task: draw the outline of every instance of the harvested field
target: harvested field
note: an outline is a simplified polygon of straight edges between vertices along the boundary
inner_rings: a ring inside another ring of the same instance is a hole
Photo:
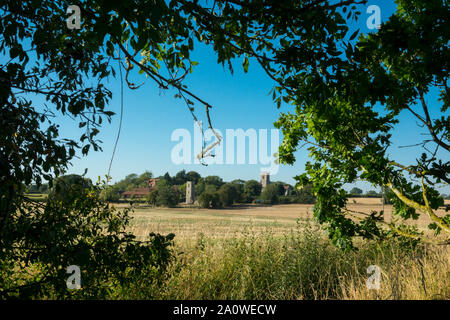
[[[219,238],[228,238],[241,234],[249,229],[257,233],[262,233],[269,228],[276,234],[282,235],[310,222],[313,216],[312,205],[300,204],[287,204],[270,206],[252,205],[241,205],[225,209],[201,209],[193,207],[163,208],[154,208],[142,205],[136,207],[132,214],[131,230],[140,238],[146,237],[150,231],[164,234],[175,233],[178,240],[191,238],[195,238],[201,233],[208,237]],[[351,210],[367,213],[382,210],[382,205],[379,198],[350,198],[348,207]],[[419,228],[425,230],[430,221],[426,215],[421,215],[418,221]],[[385,205],[385,222],[391,221],[392,215],[392,205]],[[445,215],[445,209],[438,209],[438,215]],[[126,207],[122,204],[117,207]]]

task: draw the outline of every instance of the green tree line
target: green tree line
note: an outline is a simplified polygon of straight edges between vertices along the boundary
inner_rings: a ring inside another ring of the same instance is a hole
[[[263,190],[262,185],[257,180],[250,180],[246,181],[239,179],[234,180],[230,182],[226,182],[218,176],[209,176],[203,177],[195,171],[188,171],[182,170],[172,176],[168,173],[154,178],[158,179],[157,184],[155,189],[150,191],[148,195],[144,196],[139,199],[134,198],[133,200],[146,202],[153,205],[173,207],[179,203],[185,201],[186,182],[191,181],[194,183],[194,188],[196,197],[200,206],[206,208],[218,208],[231,206],[240,203],[254,203],[256,202],[270,204],[283,203],[314,203],[314,196],[312,192],[311,186],[299,189],[297,189],[286,183],[279,181],[271,183]],[[125,201],[120,194],[126,191],[131,191],[138,188],[148,188],[148,180],[153,177],[152,173],[148,171],[140,175],[134,174],[130,174],[116,183],[109,186],[104,190],[103,194],[106,200],[112,202]],[[285,195],[285,186],[290,188],[289,194]]]

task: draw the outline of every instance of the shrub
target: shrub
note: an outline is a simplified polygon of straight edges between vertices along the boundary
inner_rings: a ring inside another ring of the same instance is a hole
[[[312,185],[306,185],[306,186],[298,190],[296,190],[295,199],[294,201],[297,203],[302,204],[314,204],[316,199],[312,192]]]
[[[112,202],[119,202],[120,200],[121,195],[120,191],[117,187],[113,186],[108,187],[102,191],[102,196],[105,201]]]
[[[255,197],[249,194],[244,192],[241,196],[241,199],[240,199],[242,203],[252,203],[255,199]]]
[[[218,192],[203,192],[199,197],[198,199],[199,203],[202,208],[219,208],[221,207],[221,203]]]
[[[60,201],[64,202],[67,199],[71,200],[70,194],[78,194],[83,193],[85,189],[92,187],[92,183],[90,180],[83,177],[79,175],[73,174],[69,175],[65,175],[57,178],[53,181],[53,185],[48,195],[48,199],[56,201]]]
[[[268,184],[263,190],[261,196],[262,199],[270,203],[271,204],[275,204],[279,202],[279,188],[278,184]]]
[[[235,202],[241,202],[239,203],[245,202],[244,195],[244,187],[245,181],[240,179],[235,179],[237,180],[234,180],[230,183],[236,188],[237,194],[237,200],[236,198]]]
[[[158,183],[157,187],[156,204],[159,206],[173,207],[177,205],[180,201],[180,193],[178,189],[170,185],[164,180],[160,180]]]
[[[376,192],[377,191],[371,190],[367,192],[366,195],[366,196],[371,197],[377,197],[381,196]]]
[[[295,201],[295,197],[291,196],[279,196],[279,203],[284,204],[289,204],[294,202]]]
[[[160,283],[164,277],[166,268],[172,256],[171,249],[173,234],[166,236],[150,234],[149,241],[136,241],[135,236],[126,231],[129,225],[129,210],[117,211],[102,199],[100,195],[103,189],[100,185],[93,185],[85,188],[83,180],[76,178],[81,184],[72,183],[64,197],[56,191],[44,205],[33,202],[22,201],[20,210],[10,217],[7,228],[0,239],[3,250],[0,250],[0,298],[39,299],[97,299],[114,298],[114,288],[121,286],[125,288],[133,286],[138,276],[143,277],[150,283]],[[65,282],[69,275],[65,272],[70,265],[79,266],[81,273],[81,290],[68,290]],[[12,247],[8,251],[7,243]],[[26,232],[21,231],[26,226]]]
[[[200,178],[199,182],[196,184],[195,185],[195,192],[198,198],[203,192],[208,192],[213,193],[217,191],[217,186],[213,184],[207,184],[203,178]]]
[[[179,202],[183,202],[182,203],[186,202],[186,187],[187,183],[183,183],[185,184],[173,186],[178,190],[179,196]]]
[[[235,185],[230,183],[227,183],[220,187],[219,191],[218,192],[219,199],[221,203],[222,206],[230,206],[239,199],[239,196],[238,191]]]
[[[155,206],[157,205],[158,193],[158,191],[159,190],[155,189],[151,191],[147,197],[147,201],[150,205]]]
[[[284,185],[285,186],[286,184],[285,183],[280,181],[275,181],[277,182],[272,182],[271,185],[275,185],[277,187],[278,193],[279,196],[283,196],[285,193]]]

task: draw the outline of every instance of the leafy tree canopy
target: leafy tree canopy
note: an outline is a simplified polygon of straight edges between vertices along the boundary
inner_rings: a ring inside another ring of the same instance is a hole
[[[244,192],[249,195],[255,197],[260,195],[262,188],[262,186],[258,181],[254,180],[249,180],[245,182],[244,187]]]
[[[448,6],[445,1],[397,0],[398,10],[381,27],[378,32],[360,36],[355,45],[345,44],[345,50],[338,52],[345,55],[347,59],[327,59],[333,66],[329,68],[313,67],[308,73],[300,63],[290,64],[292,77],[284,78],[285,95],[295,106],[295,113],[284,113],[275,125],[284,132],[284,140],[280,150],[280,160],[285,163],[293,163],[295,159],[294,152],[302,142],[309,144],[309,153],[313,160],[306,164],[306,173],[297,177],[299,184],[313,183],[317,201],[315,208],[315,218],[327,227],[331,240],[343,248],[352,248],[352,236],[361,236],[367,238],[380,238],[393,235],[434,243],[449,243],[450,225],[450,215],[437,215],[436,210],[444,202],[434,187],[441,183],[448,185],[450,168],[449,156],[449,105],[448,74],[450,60],[448,18]],[[347,197],[342,187],[343,183],[353,183],[357,179],[369,182],[373,185],[384,186],[393,191],[394,219],[386,222],[379,218],[383,212],[368,216],[357,215],[346,207]],[[417,122],[424,131],[423,139],[410,142],[418,147],[416,161],[412,164],[404,164],[388,155],[392,142],[392,133],[398,126],[401,114],[408,113],[415,118],[409,125],[414,126]],[[421,232],[403,223],[407,219],[417,219],[420,214],[428,216],[430,228],[438,234],[443,231],[444,235],[439,239],[427,237]],[[432,119],[430,110],[430,103],[439,105],[438,115]],[[431,101],[430,90],[438,90],[439,101]]]

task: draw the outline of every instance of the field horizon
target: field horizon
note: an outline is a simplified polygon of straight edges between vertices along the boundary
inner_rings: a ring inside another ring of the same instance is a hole
[[[313,221],[313,204],[277,204],[273,205],[251,204],[239,204],[231,207],[219,209],[206,209],[193,206],[182,205],[174,208],[154,207],[144,204],[134,204],[131,216],[130,230],[140,239],[145,238],[151,232],[164,234],[174,233],[177,239],[195,238],[200,233],[218,238],[228,238],[240,233],[246,228],[253,228],[253,232],[262,232],[270,226],[273,231],[280,235],[298,228],[298,224],[304,224]],[[380,198],[349,198],[348,209],[368,213],[374,210],[379,212],[383,207]],[[430,222],[426,215],[421,215],[417,221],[413,221],[423,232],[429,232],[427,226]],[[385,215],[385,221],[389,222],[392,218],[392,205],[384,205]],[[129,204],[113,204],[117,209],[129,208]],[[443,207],[435,212],[439,215],[445,215],[445,210]],[[445,205],[450,204],[450,200],[445,200]]]

